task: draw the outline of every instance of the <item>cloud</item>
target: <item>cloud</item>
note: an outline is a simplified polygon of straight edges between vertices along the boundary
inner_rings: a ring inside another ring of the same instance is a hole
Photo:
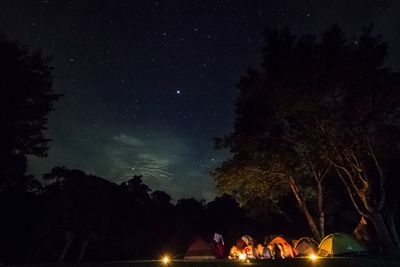
[[[122,133],[121,134],[112,138],[114,140],[131,146],[138,147],[143,145],[143,142],[139,139],[133,136],[128,136]]]
[[[172,195],[174,199],[186,197],[194,197],[201,199],[211,200],[215,197],[214,182],[210,175],[210,166],[208,156],[188,137],[179,136],[174,133],[166,131],[157,131],[150,136],[143,136],[141,137],[137,134],[118,134],[111,138],[116,142],[107,150],[113,163],[113,167],[110,171],[109,177],[116,181],[121,182],[129,178],[135,174],[139,174],[143,176],[143,181],[147,184],[154,190],[163,190]],[[140,142],[141,146],[130,146],[126,147],[127,140],[135,140],[135,144]]]
[[[140,133],[121,133],[113,136],[106,150],[111,167],[106,176],[118,183],[122,182],[130,178],[134,175],[143,175],[143,181],[147,184],[154,190],[164,190],[175,197],[177,196],[173,193],[181,187],[185,187],[185,183],[181,183],[180,174],[183,172],[176,172],[177,168],[191,152],[185,140],[176,136],[176,135],[167,131],[156,131],[151,135],[140,135]]]
[[[183,136],[171,131],[164,129],[151,128],[151,132],[147,127],[146,131],[138,129],[132,130],[126,129],[117,133],[100,132],[95,129],[90,131],[73,133],[65,136],[66,140],[59,142],[60,138],[55,138],[48,158],[44,160],[36,159],[30,159],[30,170],[37,176],[49,171],[53,166],[63,165],[69,168],[76,168],[104,178],[116,183],[120,183],[136,175],[142,175],[145,183],[153,190],[163,190],[172,196],[174,200],[187,197],[194,197],[200,199],[212,200],[215,195],[214,182],[209,173],[212,167],[207,140],[205,140],[203,145],[189,136]]]

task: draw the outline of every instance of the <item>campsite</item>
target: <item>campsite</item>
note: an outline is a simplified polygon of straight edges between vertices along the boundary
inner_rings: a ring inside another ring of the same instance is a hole
[[[319,244],[310,237],[302,237],[297,240],[292,240],[282,235],[267,235],[262,243],[258,243],[255,239],[248,235],[244,235],[238,239],[234,245],[233,244],[229,251],[225,252],[225,244],[222,235],[215,233],[213,237],[209,235],[198,236],[192,240],[184,256],[184,260],[201,260],[222,259],[227,258],[230,260],[237,260],[245,262],[248,260],[270,260],[289,259],[297,257],[305,257],[310,259],[326,257],[373,256],[374,252],[369,250],[351,235],[343,233],[335,233],[327,235]]]
[[[241,262],[234,262],[226,260],[193,261],[185,260],[172,260],[168,263],[167,267],[312,267],[310,266],[317,267],[396,267],[400,266],[400,263],[395,259],[369,258],[339,258],[322,258],[315,261],[311,261],[306,258],[289,259],[285,260],[263,261]],[[79,267],[94,267],[96,266],[103,267],[162,267],[167,266],[160,260],[144,260],[140,261],[103,262],[85,263],[65,263],[61,264],[53,263],[48,263],[29,265],[14,265],[12,266],[25,267],[64,267],[74,266]]]
[[[299,266],[334,266],[338,267],[343,266],[400,266],[398,259],[383,259],[371,253],[350,235],[342,233],[336,233],[326,236],[319,245],[311,238],[307,237],[303,237],[295,241],[292,247],[288,239],[281,235],[270,235],[265,238],[264,247],[272,247],[276,244],[282,245],[281,255],[264,257],[262,249],[260,251],[260,243],[257,247],[255,240],[246,234],[239,239],[234,246],[240,255],[232,255],[232,247],[227,260],[218,250],[217,245],[224,242],[221,235],[215,233],[213,241],[204,236],[194,238],[187,250],[183,259],[165,258],[161,259],[159,264],[178,267],[189,266],[203,267],[210,266]],[[150,262],[132,263],[135,265],[151,265],[155,262],[149,261]]]
[[[225,267],[267,267],[284,266],[317,267],[400,266],[400,0],[0,0],[0,266],[44,266]]]
[[[262,249],[260,252],[260,244],[255,246],[256,242],[251,236],[245,235],[238,239],[234,246],[241,249],[243,253],[243,257],[232,255],[232,248],[228,257],[216,246],[223,243],[223,237],[218,234],[214,234],[214,241],[211,237],[204,234],[195,237],[188,246],[187,251],[182,255],[173,255],[163,254],[160,259],[144,260],[119,261],[80,263],[50,263],[23,265],[13,265],[16,266],[47,267],[54,266],[66,266],[89,267],[93,266],[126,267],[130,266],[135,267],[268,267],[308,267],[312,266],[317,267],[378,267],[383,266],[391,267],[400,266],[400,262],[398,258],[384,258],[369,252],[356,240],[350,235],[342,233],[336,233],[326,236],[319,244],[310,237],[303,237],[296,240],[292,247],[288,238],[281,235],[267,235],[264,242],[265,247],[273,247],[276,243],[283,246],[280,256],[271,257],[271,255],[264,257]]]

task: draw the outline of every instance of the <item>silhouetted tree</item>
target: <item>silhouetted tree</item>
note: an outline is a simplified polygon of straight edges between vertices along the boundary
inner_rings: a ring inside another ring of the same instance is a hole
[[[224,195],[217,197],[212,201],[207,204],[205,213],[204,217],[208,219],[205,222],[207,228],[207,232],[216,232],[223,235],[224,239],[226,243],[233,244],[238,238],[238,233],[247,233],[251,227],[251,223],[249,221],[246,217],[244,210],[240,207],[238,202],[231,196],[226,194],[222,194]]]
[[[0,195],[0,209],[8,215],[1,220],[4,229],[1,240],[0,261],[7,263],[27,263],[60,261],[65,262],[120,260],[161,257],[163,251],[178,256],[182,256],[195,236],[206,233],[211,240],[214,232],[222,233],[226,242],[232,243],[245,232],[263,232],[265,227],[259,227],[246,217],[244,211],[231,196],[223,195],[206,205],[204,200],[200,201],[192,198],[178,200],[176,206],[171,201],[171,197],[163,191],[155,191],[150,194],[151,190],[138,176],[122,186],[76,169],[68,169],[64,167],[56,167],[42,177],[49,183],[38,194],[19,194],[12,198],[4,193]],[[7,205],[7,201],[12,201],[13,206]]]
[[[170,195],[163,191],[160,191],[158,190],[151,193],[151,198],[153,202],[153,205],[156,206],[161,207],[170,206],[172,205],[171,202],[172,199]]]
[[[130,179],[125,182],[121,183],[121,187],[125,190],[133,194],[130,194],[135,197],[134,202],[137,204],[142,205],[147,204],[150,200],[150,194],[151,190],[150,189],[147,185],[143,183],[141,175],[135,175]]]
[[[44,175],[44,179],[53,182],[45,188],[45,198],[49,201],[46,205],[46,213],[44,221],[48,223],[46,227],[40,229],[42,234],[48,233],[53,238],[59,238],[63,243],[59,250],[58,257],[58,261],[64,261],[73,243],[78,243],[76,251],[79,251],[73,260],[81,261],[90,243],[94,244],[106,238],[114,212],[113,201],[119,200],[114,196],[118,196],[119,187],[115,184],[93,175],[88,175],[79,170],[72,170],[61,167],[56,167],[49,173]]]
[[[27,156],[31,155],[41,157],[45,156],[48,149],[47,145],[50,140],[44,136],[44,129],[46,131],[47,117],[60,95],[54,92],[53,85],[53,69],[49,66],[50,58],[43,58],[40,51],[30,53],[27,48],[15,42],[7,40],[4,35],[0,35],[0,113],[1,119],[0,144],[0,191],[11,190],[32,190],[32,186],[38,185],[33,180],[31,176],[25,176]]]
[[[177,225],[176,230],[175,228],[177,241],[181,244],[181,251],[185,251],[187,248],[187,246],[194,237],[200,233],[204,232],[205,228],[205,224],[203,222],[204,219],[211,219],[209,218],[204,218],[205,206],[205,201],[200,199],[200,201],[193,198],[184,198],[178,200],[176,204],[176,213],[175,222]]]

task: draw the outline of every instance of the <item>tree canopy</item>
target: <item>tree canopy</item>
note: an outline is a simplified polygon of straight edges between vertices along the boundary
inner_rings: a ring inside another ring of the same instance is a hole
[[[396,251],[397,235],[391,226],[386,225],[383,221],[382,214],[386,201],[386,172],[390,167],[391,159],[398,158],[399,128],[399,74],[383,66],[387,46],[380,36],[372,35],[372,26],[364,28],[358,36],[346,38],[338,26],[334,26],[318,36],[312,35],[295,36],[286,28],[279,30],[265,30],[266,41],[262,70],[249,69],[238,84],[239,94],[236,103],[234,129],[232,133],[217,140],[217,147],[229,148],[234,156],[217,168],[214,174],[219,187],[222,191],[232,193],[246,203],[255,200],[270,203],[272,208],[277,208],[280,199],[289,192],[293,192],[307,218],[314,233],[318,234],[318,230],[307,206],[307,199],[312,199],[316,193],[321,193],[317,188],[317,183],[326,171],[342,181],[354,206],[361,216],[368,219],[373,225],[381,246],[392,251]]]
[[[27,155],[42,157],[46,156],[50,139],[46,138],[45,133],[47,122],[47,117],[53,106],[60,96],[60,94],[55,93],[53,86],[53,69],[49,64],[51,58],[44,58],[39,50],[32,53],[29,52],[27,48],[15,42],[7,40],[4,35],[0,35],[0,103],[1,123],[2,129],[0,133],[0,190],[9,189],[13,187],[18,187],[19,181],[23,179],[26,169]]]

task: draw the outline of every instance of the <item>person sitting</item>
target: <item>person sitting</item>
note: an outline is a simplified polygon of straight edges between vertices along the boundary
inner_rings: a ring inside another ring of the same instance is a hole
[[[249,245],[250,246],[246,246],[244,249],[244,252],[246,255],[248,259],[254,259],[255,257],[254,253],[253,252],[253,246]]]
[[[263,246],[260,244],[258,244],[256,250],[256,258],[263,259]]]
[[[279,246],[277,246],[279,245],[275,243],[273,247],[273,253],[274,259],[280,259],[284,258],[282,256],[282,252]]]
[[[239,257],[240,251],[236,246],[232,246],[232,247],[229,254],[228,259],[238,259]]]
[[[263,249],[262,254],[262,258],[265,259],[270,259],[274,257],[272,257],[272,253],[270,247],[271,246],[265,246]]]

